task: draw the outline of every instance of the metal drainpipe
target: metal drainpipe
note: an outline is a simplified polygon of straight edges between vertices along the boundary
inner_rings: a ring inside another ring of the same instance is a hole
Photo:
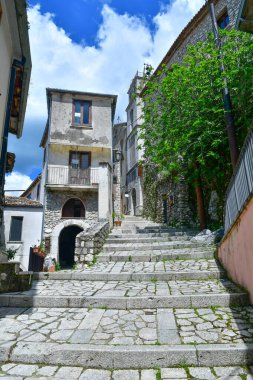
[[[52,97],[50,97],[50,111],[48,117],[48,135],[47,139],[46,150],[45,167],[45,174],[44,179],[45,177],[44,190],[43,210],[42,219],[42,225],[41,236],[41,240],[42,242],[44,237],[45,217],[45,213],[47,194],[46,195],[47,190],[46,186],[48,179],[48,167],[49,149],[50,141],[51,123],[52,103]],[[50,254],[51,252],[51,242],[50,244]]]
[[[16,76],[16,69],[19,65],[20,66],[24,67],[25,63],[25,59],[23,56],[22,61],[15,59],[12,64],[10,81],[8,99],[7,104],[5,121],[2,148],[0,160],[0,170],[1,168],[0,175],[0,206],[2,206],[2,200],[4,184],[5,172],[5,168],[7,149],[8,138],[9,128],[11,113],[11,109],[14,91],[14,88]]]

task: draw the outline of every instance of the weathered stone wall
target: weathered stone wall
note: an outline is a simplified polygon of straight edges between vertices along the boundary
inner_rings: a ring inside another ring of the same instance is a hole
[[[67,191],[47,191],[46,199],[45,203],[44,222],[44,232],[45,236],[50,235],[53,229],[57,224],[61,222],[61,218],[62,208],[68,199],[73,198],[78,198],[84,203],[85,211],[85,219],[89,222],[94,221],[98,221],[98,192],[89,192]]]
[[[200,22],[193,25],[191,30],[188,34],[186,38],[184,38],[182,43],[181,43],[179,48],[174,51],[170,58],[166,63],[169,66],[174,63],[180,63],[185,55],[187,51],[187,45],[195,45],[197,42],[205,40],[208,32],[212,32],[212,28],[211,19],[209,13],[205,12],[204,17],[200,21]],[[234,28],[240,5],[240,1],[236,0],[219,0],[215,5],[215,12],[217,17],[222,14],[225,9],[227,8],[228,13],[230,21],[229,27]]]
[[[20,272],[19,263],[13,262],[10,262],[6,263],[0,263],[0,293],[3,292],[12,292],[25,291],[30,289],[32,284],[32,272]]]
[[[77,268],[82,268],[85,264],[89,264],[94,262],[96,256],[101,250],[105,241],[109,234],[110,229],[109,222],[103,222],[105,223],[100,223],[94,228],[90,228],[85,231],[78,234],[76,238],[75,261]]]
[[[143,212],[144,216],[153,220],[159,223],[167,222],[167,224],[175,226],[196,226],[196,216],[193,211],[194,209],[190,195],[190,192],[186,182],[182,177],[178,183],[174,183],[171,179],[161,180],[153,178],[153,186],[145,185],[144,188],[144,205]]]

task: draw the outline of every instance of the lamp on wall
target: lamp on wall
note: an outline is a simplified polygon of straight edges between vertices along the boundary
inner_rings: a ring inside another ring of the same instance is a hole
[[[116,149],[115,150],[114,148],[113,153],[114,162],[120,162],[123,158],[122,152],[120,150]]]

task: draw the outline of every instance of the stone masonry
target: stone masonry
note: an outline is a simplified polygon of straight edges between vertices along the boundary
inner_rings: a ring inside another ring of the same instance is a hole
[[[75,258],[76,267],[80,269],[86,265],[84,264],[90,264],[95,261],[96,255],[100,252],[109,233],[110,227],[109,222],[105,222],[99,224],[95,227],[89,229],[77,235],[76,241]]]
[[[225,272],[213,256],[215,246],[202,246],[191,241],[195,231],[188,229],[165,227],[142,219],[127,216],[120,228],[116,228],[111,232],[95,265],[90,267],[53,273],[35,273],[32,289],[28,291],[0,294],[0,336],[0,378],[11,380],[51,379],[106,380],[188,380],[193,379],[252,380],[253,350],[253,309],[245,292],[226,278]]]
[[[98,221],[98,196],[96,192],[61,191],[53,192],[48,191],[47,194],[45,208],[45,215],[44,230],[45,236],[49,236],[56,225],[62,220],[61,216],[62,208],[68,199],[73,198],[77,198],[83,201],[85,209],[85,218],[88,222],[93,221]]]

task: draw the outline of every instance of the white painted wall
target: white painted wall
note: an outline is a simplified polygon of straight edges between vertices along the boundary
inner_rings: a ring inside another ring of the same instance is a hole
[[[50,142],[60,142],[64,144],[83,145],[83,146],[111,148],[112,144],[112,99],[110,98],[96,97],[81,95],[73,95],[69,93],[64,94],[60,93],[52,94],[52,104],[50,130]],[[72,119],[72,114],[73,100],[88,100],[92,102],[91,111],[91,115],[92,121],[90,126],[73,126]]]
[[[28,270],[29,259],[30,247],[36,244],[41,241],[42,219],[43,208],[21,207],[6,207],[4,211],[4,225],[6,245],[6,249],[11,248],[18,248],[18,251],[16,255],[14,260],[20,262],[23,270]],[[23,217],[22,231],[21,242],[10,242],[9,240],[11,221],[11,216],[18,216]]]

